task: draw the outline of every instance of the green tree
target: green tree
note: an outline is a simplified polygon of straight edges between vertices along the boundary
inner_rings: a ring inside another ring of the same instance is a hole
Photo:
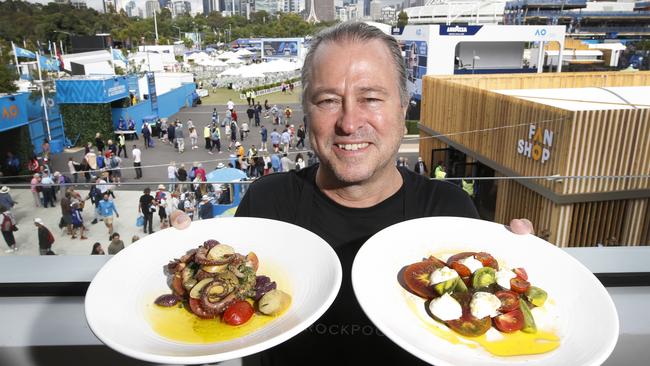
[[[408,18],[409,20],[407,13],[403,11],[401,11],[398,15],[398,19],[397,26],[400,27],[405,27],[408,23]]]
[[[17,91],[17,87],[14,82],[17,78],[17,71],[15,65],[10,64],[12,57],[10,54],[11,47],[8,43],[3,41],[0,45],[0,93],[13,93]]]

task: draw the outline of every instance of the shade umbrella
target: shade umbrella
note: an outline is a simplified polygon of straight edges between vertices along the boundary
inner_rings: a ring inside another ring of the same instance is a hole
[[[221,182],[238,182],[248,177],[242,170],[233,168],[220,168],[222,169],[217,169],[207,174],[206,177],[208,183]]]

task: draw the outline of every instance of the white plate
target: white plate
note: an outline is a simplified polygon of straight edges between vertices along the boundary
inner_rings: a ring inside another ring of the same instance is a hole
[[[619,322],[613,301],[603,286],[589,270],[567,253],[551,244],[532,235],[517,235],[510,232],[502,225],[480,220],[446,217],[433,217],[407,221],[386,228],[369,239],[358,252],[352,268],[353,287],[358,300],[370,320],[389,338],[407,351],[425,361],[439,366],[452,365],[509,365],[523,363],[528,365],[601,365],[613,350],[618,338]],[[424,301],[403,289],[397,281],[398,274],[404,266],[420,261],[423,257],[444,251],[450,252],[473,251],[485,251],[512,267],[525,267],[532,283],[546,290],[555,303],[560,321],[557,325],[561,338],[561,346],[555,350],[542,355],[507,357],[493,356],[481,348],[471,348],[465,345],[449,343],[426,328],[425,320],[408,306],[414,300],[420,310],[424,308]]]
[[[193,222],[187,230],[167,229],[145,237],[117,254],[95,276],[88,289],[85,301],[86,318],[91,329],[100,340],[112,349],[134,358],[157,363],[192,364],[212,363],[245,356],[265,350],[291,338],[316,321],[330,306],[338,293],[342,276],[341,265],[335,253],[327,243],[316,235],[297,226],[282,222],[256,218],[220,218]],[[162,269],[172,258],[178,258],[190,249],[196,248],[208,239],[216,239],[235,248],[240,253],[256,252],[260,262],[259,274],[265,274],[262,270],[266,264],[282,273],[281,278],[275,278],[280,289],[287,289],[292,297],[292,304],[285,313],[262,328],[243,337],[229,341],[206,344],[188,344],[166,339],[154,332],[146,318],[145,309],[158,295],[171,292]]]

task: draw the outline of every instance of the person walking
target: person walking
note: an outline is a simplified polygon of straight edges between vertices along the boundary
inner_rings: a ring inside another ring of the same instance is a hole
[[[176,177],[179,183],[176,190],[181,192],[184,188],[184,182],[186,182],[188,177],[188,174],[185,168],[185,164],[181,164],[179,168],[176,172]]]
[[[16,203],[11,196],[9,192],[10,192],[10,188],[6,186],[3,186],[0,190],[0,207],[5,207],[9,209],[12,209],[16,204]]]
[[[414,172],[417,174],[425,176],[427,175],[427,169],[423,161],[422,157],[418,157],[418,159],[414,167]]]
[[[304,141],[306,137],[306,132],[304,126],[304,124],[301,124],[297,132],[297,138],[296,149],[297,149],[301,144],[304,150],[305,147]]]
[[[221,136],[220,128],[217,126],[215,126],[212,131],[211,134],[211,146],[209,152],[209,154],[213,154],[213,150],[216,148],[218,153],[222,152],[221,151],[221,144],[220,140]]]
[[[189,130],[189,135],[191,144],[191,148],[192,150],[200,148],[198,146],[198,134],[196,128],[192,127],[190,127]]]
[[[289,152],[291,140],[291,135],[288,129],[285,128],[285,129],[281,135],[281,139],[282,151],[286,154]]]
[[[278,133],[276,128],[273,128],[273,130],[270,135],[271,142],[273,149],[274,152],[278,152],[279,150],[280,145],[281,137],[280,133]]]
[[[252,105],[251,105],[247,108],[246,112],[248,119],[248,124],[252,124],[255,114],[255,107]]]
[[[16,241],[13,232],[18,230],[16,224],[16,220],[14,216],[11,212],[9,207],[1,206],[0,209],[2,212],[0,215],[0,228],[2,232],[3,237],[6,243],[9,248],[4,252],[9,253],[16,252],[18,249],[16,245]]]
[[[34,219],[34,223],[37,228],[38,241],[39,245],[39,251],[40,255],[48,255],[48,253],[52,253],[51,247],[55,240],[52,234],[49,229],[45,227],[42,219],[38,217]]]
[[[143,123],[142,129],[141,132],[143,136],[145,149],[149,149],[148,148],[153,146],[151,142],[151,132],[147,123]]]
[[[104,153],[105,145],[101,136],[101,133],[97,132],[95,138],[95,146],[96,146],[98,151],[102,154]]]
[[[237,123],[233,118],[230,123],[230,141],[228,149],[230,151],[237,141],[237,132],[238,128]]]
[[[258,127],[260,126],[261,112],[262,114],[262,107],[260,103],[258,102],[254,107],[254,116],[255,126]]]
[[[79,202],[75,201],[71,206],[72,210],[72,215],[71,213],[72,221],[72,234],[71,238],[74,239],[76,238],[76,230],[79,229],[80,240],[84,240],[88,238],[84,235],[85,229],[84,222]]]
[[[174,191],[175,189],[177,178],[177,169],[174,161],[173,162],[172,160],[167,168],[167,172],[169,184],[169,191]]]
[[[107,192],[105,192],[102,197],[99,203],[97,208],[99,211],[99,216],[102,218],[105,225],[107,227],[109,236],[113,233],[114,224],[113,213],[119,219],[119,214],[113,201],[109,199],[110,194]]]
[[[43,198],[43,205],[46,209],[48,207],[48,203],[53,207],[55,207],[54,184],[52,177],[48,171],[45,171],[40,182],[42,190]]]
[[[176,129],[176,141],[178,148],[178,152],[183,154],[184,150],[184,133],[183,128],[181,124],[179,124]]]
[[[205,149],[209,151],[207,152],[211,152],[211,129],[209,124],[204,126],[203,133],[205,141]]]
[[[262,125],[260,131],[261,138],[260,151],[267,151],[267,147],[268,131],[264,125]]]
[[[123,133],[118,136],[118,150],[117,154],[118,158],[124,151],[124,157],[125,159],[128,158],[127,154],[127,150],[125,145],[126,143],[126,139]]]
[[[144,224],[143,228],[146,235],[148,228],[148,233],[150,234],[154,232],[152,228],[153,224],[152,223],[153,218],[153,214],[156,210],[154,197],[150,195],[151,191],[148,187],[144,189],[143,194],[139,199],[138,212],[144,216]]]
[[[176,126],[177,122],[172,122],[168,127],[167,132],[168,130],[168,140],[170,144],[176,148],[175,142],[176,136]]]
[[[141,161],[141,150],[135,145],[133,145],[132,154],[134,161],[133,165],[135,168],[136,178],[134,179],[141,179],[143,175],[142,176]]]
[[[34,199],[35,207],[39,207],[43,204],[42,203],[40,196],[40,192],[42,189],[40,185],[41,178],[39,173],[35,173],[32,178],[30,182],[30,189],[32,193]]]
[[[72,216],[73,212],[72,205],[71,196],[70,192],[66,192],[60,201],[61,213],[62,214],[61,221],[63,225],[67,230],[67,234],[73,236],[73,218]]]

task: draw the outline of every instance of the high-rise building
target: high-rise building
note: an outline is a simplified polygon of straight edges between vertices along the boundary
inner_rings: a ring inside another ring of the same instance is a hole
[[[162,9],[167,8],[171,10],[172,4],[172,0],[158,0],[159,4],[159,9]]]
[[[86,9],[88,8],[87,4],[85,0],[71,0],[70,3],[70,5],[78,9]]]
[[[191,12],[191,3],[188,1],[177,1],[173,2],[173,8],[172,15],[174,16],[178,16],[184,14],[188,14],[188,16]]]
[[[135,1],[134,0],[130,0],[132,1],[127,2],[125,6],[125,12],[126,12],[128,17],[135,17],[138,15]]]
[[[254,3],[254,10],[257,11],[265,11],[270,14],[274,14],[278,11],[279,7],[278,0],[255,0]]]
[[[381,16],[381,10],[383,5],[381,1],[382,0],[372,0],[370,4],[370,16],[372,20],[376,21],[380,20]]]
[[[145,17],[147,18],[151,18],[154,16],[154,12],[159,13],[160,11],[160,6],[157,0],[147,0],[145,3]]]
[[[221,10],[219,6],[219,1],[217,0],[204,0],[202,1],[203,5],[203,14],[206,15],[210,14],[212,12],[217,12]]]
[[[364,11],[363,15],[366,16],[370,16],[370,6],[371,0],[363,0],[363,1],[364,3]],[[358,0],[358,1],[362,1],[362,0]]]
[[[382,7],[381,12],[380,20],[385,23],[390,24],[394,24],[397,20],[397,15],[398,13],[396,8],[392,6],[384,6],[386,7]]]
[[[103,0],[103,9],[104,13],[114,12],[118,12],[120,8],[119,0]]]
[[[359,18],[358,13],[358,8],[356,4],[347,4],[349,5],[345,5],[342,7],[337,7],[337,13],[338,19],[342,22],[356,20]]]
[[[306,5],[306,12],[308,15],[308,20],[321,22],[326,21],[331,21],[335,20],[335,15],[334,0],[307,0]]]
[[[278,3],[279,10],[285,13],[296,13],[300,11],[299,8],[299,1],[297,0],[279,0]]]

